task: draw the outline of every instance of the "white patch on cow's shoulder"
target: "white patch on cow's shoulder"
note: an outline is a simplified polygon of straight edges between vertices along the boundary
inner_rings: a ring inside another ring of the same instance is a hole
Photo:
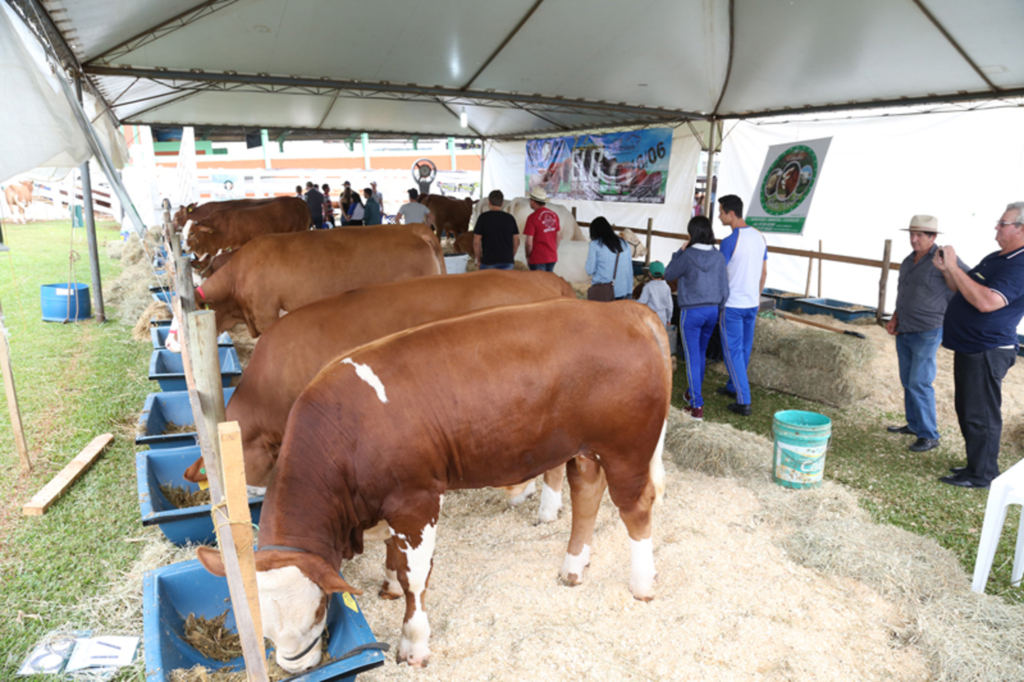
[[[560,492],[555,492],[544,482],[542,489],[538,514],[538,523],[549,523],[557,520],[559,513],[562,508],[562,496]]]
[[[261,616],[264,634],[275,643],[277,662],[286,672],[299,672],[320,663],[320,647],[314,647],[306,656],[294,661],[287,661],[284,657],[295,656],[321,635],[326,621],[326,612],[320,622],[314,622],[316,611],[324,594],[318,585],[308,578],[295,565],[281,568],[257,572],[257,579]]]
[[[382,403],[387,404],[388,402],[384,386],[378,377],[368,365],[356,363],[350,358],[345,358],[341,364],[348,364],[354,367],[359,378],[360,378],[374,389],[378,397]]]
[[[581,583],[584,569],[589,565],[591,550],[590,546],[585,544],[582,549],[579,555],[572,555],[567,552],[560,571],[560,576],[565,583],[575,585]],[[574,575],[574,580],[569,577]]]
[[[656,575],[653,556],[653,547],[651,538],[637,541],[630,539],[631,553],[631,566],[630,591],[637,599],[648,600],[653,597],[653,582]]]

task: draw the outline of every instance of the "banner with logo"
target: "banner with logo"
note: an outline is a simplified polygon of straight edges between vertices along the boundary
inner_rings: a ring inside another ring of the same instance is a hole
[[[539,187],[544,189],[550,198],[647,203],[664,203],[667,183],[673,129],[659,128],[601,135],[588,135],[528,140],[526,151],[526,192]]]
[[[763,232],[801,234],[813,197],[815,188],[832,138],[824,138],[815,140],[770,146],[755,188],[755,194],[749,203],[746,218],[747,223]]]

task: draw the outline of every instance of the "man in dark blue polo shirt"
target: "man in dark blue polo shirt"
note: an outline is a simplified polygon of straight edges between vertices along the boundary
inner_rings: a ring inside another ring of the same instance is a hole
[[[938,249],[935,243],[938,233],[938,219],[929,215],[914,215],[907,229],[913,251],[900,265],[896,308],[886,328],[890,334],[895,335],[901,383],[904,390],[906,424],[902,426],[888,426],[889,432],[914,435],[918,438],[908,448],[915,452],[923,452],[939,447],[939,437],[933,383],[937,372],[936,353],[942,340],[943,317],[947,306],[955,291],[948,286],[942,273],[931,263]],[[968,269],[964,263],[958,262],[959,268]]]
[[[952,475],[941,477],[941,481],[958,487],[986,488],[999,473],[998,460],[1002,425],[1001,408],[1001,381],[1015,361],[1018,344],[1016,330],[1024,314],[1024,201],[1009,205],[995,226],[999,251],[988,255],[968,273],[957,265],[954,247],[946,246],[939,249],[933,261],[951,287],[957,291],[946,310],[943,329],[943,345],[954,351],[955,407],[966,447],[967,466],[953,469]]]

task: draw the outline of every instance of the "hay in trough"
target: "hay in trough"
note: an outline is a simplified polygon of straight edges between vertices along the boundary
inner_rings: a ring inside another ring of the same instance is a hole
[[[258,339],[254,339],[249,333],[248,328],[245,324],[240,323],[229,329],[228,333],[234,344],[242,370],[246,369],[253,353]]]
[[[219,616],[210,619],[190,613],[186,618],[183,630],[187,641],[205,657],[216,661],[227,662],[243,655],[240,638],[237,633],[226,628],[224,623],[231,610],[226,610]]]
[[[218,670],[210,670],[201,665],[197,665],[190,669],[176,669],[171,671],[169,676],[170,682],[248,682],[247,674],[244,668],[236,671],[232,665]],[[293,673],[288,673],[278,666],[274,657],[269,657],[266,661],[266,671],[270,682],[279,682],[293,677]],[[325,656],[322,662],[326,662],[329,659]]]
[[[715,476],[727,476],[767,474],[772,455],[772,443],[764,437],[737,430],[729,425],[691,419],[684,411],[670,407],[666,440],[667,456],[679,466]]]
[[[139,341],[147,341],[151,340],[150,327],[151,329],[151,319],[165,320],[166,319],[172,319],[172,314],[168,305],[160,301],[151,301],[144,311],[139,315],[132,331],[132,338]]]
[[[182,486],[174,486],[167,484],[161,484],[160,489],[165,497],[171,504],[180,509],[198,506],[207,505],[211,503],[210,489],[193,491],[186,487]]]
[[[837,407],[846,407],[871,393],[873,378],[868,367],[874,358],[874,346],[867,340],[778,319],[760,318],[757,322],[749,372],[750,383]]]

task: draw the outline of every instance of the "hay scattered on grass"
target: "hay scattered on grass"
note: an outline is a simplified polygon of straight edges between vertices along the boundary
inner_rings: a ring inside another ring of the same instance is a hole
[[[874,358],[874,346],[867,340],[818,329],[779,319],[759,318],[756,325],[755,338],[749,369],[749,380],[757,385],[837,407],[846,407],[871,393],[873,379],[869,367]]]
[[[151,319],[155,318],[159,320],[172,319],[172,314],[168,305],[160,301],[151,301],[144,311],[139,315],[132,331],[132,338],[139,341],[151,341],[150,329],[151,325]]]
[[[198,506],[207,505],[211,503],[210,489],[193,491],[186,487],[182,486],[174,486],[167,484],[161,484],[160,489],[164,496],[171,504],[180,509]]]
[[[767,475],[772,455],[772,443],[764,437],[737,430],[730,425],[695,420],[682,411],[670,406],[666,439],[666,447],[671,455],[671,459],[679,466],[719,477],[739,475]]]

